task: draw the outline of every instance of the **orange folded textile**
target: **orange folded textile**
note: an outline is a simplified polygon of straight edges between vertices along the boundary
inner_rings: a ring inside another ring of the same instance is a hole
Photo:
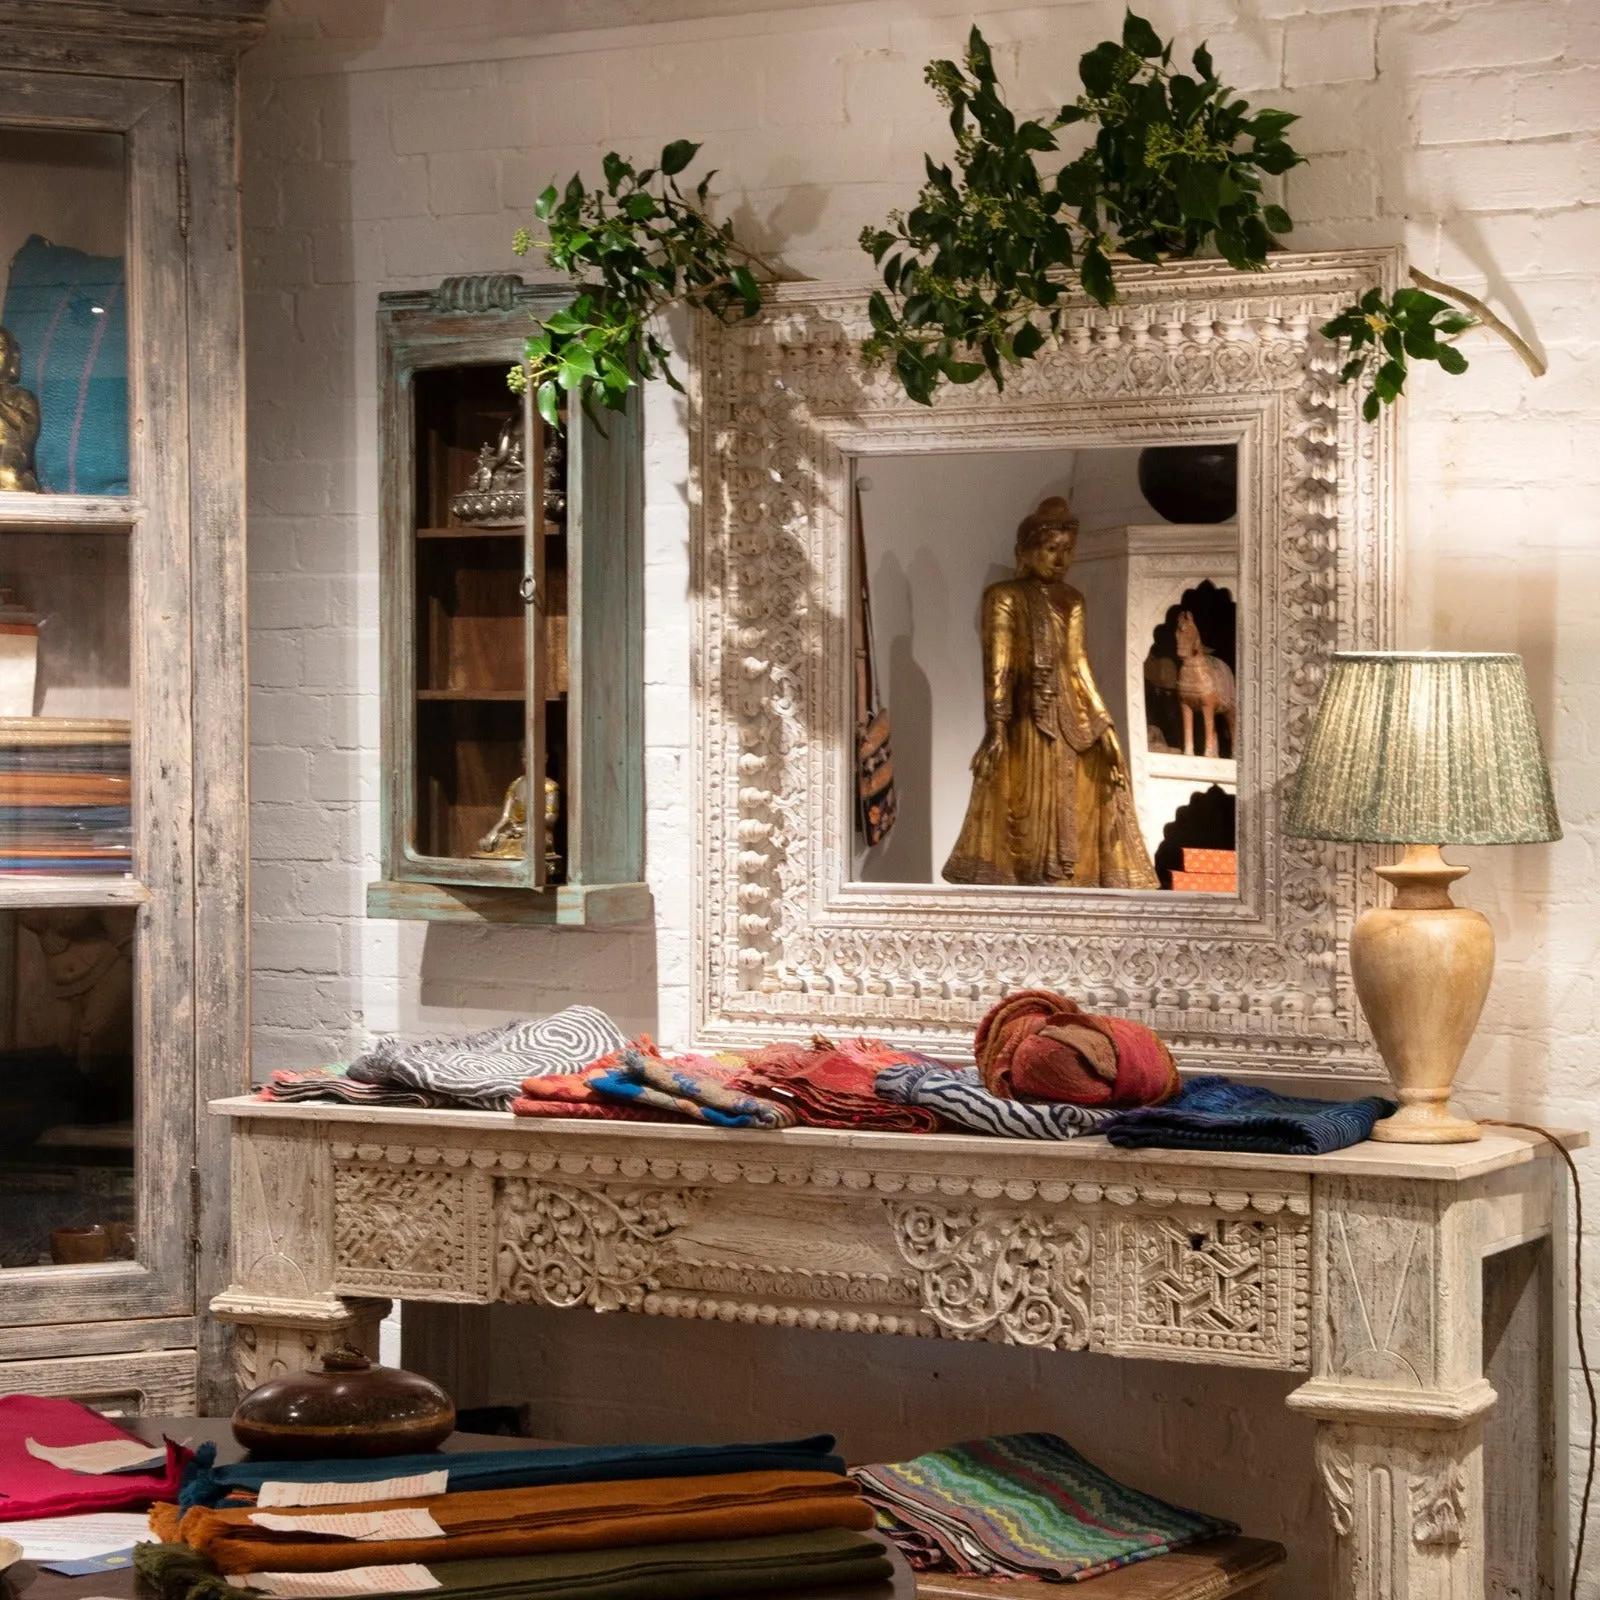
[[[854,1482],[832,1473],[765,1471],[675,1478],[553,1485],[526,1488],[475,1491],[365,1505],[363,1511],[425,1506],[447,1537],[397,1540],[343,1539],[299,1532],[275,1532],[251,1523],[252,1507],[227,1510],[159,1504],[152,1509],[149,1526],[166,1542],[185,1542],[212,1560],[226,1575],[266,1571],[331,1571],[363,1566],[417,1563],[714,1539],[744,1538],[838,1527],[865,1530],[875,1518]]]

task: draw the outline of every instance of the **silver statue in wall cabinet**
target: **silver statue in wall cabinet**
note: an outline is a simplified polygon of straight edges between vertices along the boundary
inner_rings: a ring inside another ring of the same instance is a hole
[[[972,761],[973,783],[966,819],[942,875],[951,882],[1154,889],[1159,883],[1135,816],[1121,744],[1092,673],[1086,650],[1084,598],[1064,580],[1075,552],[1079,524],[1066,500],[1050,496],[1019,524],[1015,544],[1016,576],[986,588],[982,608],[986,732]]]
[[[451,512],[458,522],[469,526],[491,528],[510,528],[522,525],[526,487],[522,419],[514,413],[506,417],[494,444],[483,443],[466,487],[451,498]],[[550,532],[564,529],[566,514],[564,433],[547,428],[543,436],[540,487],[544,520]]]
[[[35,451],[40,429],[40,407],[37,397],[20,384],[22,360],[20,348],[14,336],[0,326],[0,490],[39,492],[39,485],[34,469]]]
[[[476,465],[468,480],[467,487],[451,498],[451,512],[460,523],[480,527],[518,527],[523,519],[526,474],[523,453],[521,418],[514,414],[506,418],[495,443],[481,445]]]

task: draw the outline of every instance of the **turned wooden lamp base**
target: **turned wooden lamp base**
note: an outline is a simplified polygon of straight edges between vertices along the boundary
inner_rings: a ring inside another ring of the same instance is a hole
[[[1392,906],[1365,911],[1350,939],[1352,970],[1357,993],[1383,1059],[1396,1086],[1400,1110],[1375,1125],[1372,1137],[1380,1141],[1410,1143],[1466,1143],[1483,1137],[1477,1123],[1451,1115],[1448,1102],[1453,1079],[1479,1019],[1492,978],[1495,949],[1491,926],[1480,912],[1453,904],[1448,887],[1470,869],[1446,863],[1437,845],[1411,845],[1400,863],[1376,870],[1397,889]]]

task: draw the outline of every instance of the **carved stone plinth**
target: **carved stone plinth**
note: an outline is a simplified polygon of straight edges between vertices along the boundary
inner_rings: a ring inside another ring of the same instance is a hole
[[[1337,1594],[1375,1600],[1464,1600],[1483,1589],[1485,1420],[1504,1385],[1552,1448],[1550,1273],[1497,1273],[1495,1326],[1515,1330],[1485,1353],[1485,1266],[1520,1250],[1548,1254],[1560,1190],[1545,1148],[1520,1135],[1493,1132],[1477,1145],[1434,1148],[1368,1145],[1319,1159],[1115,1150],[1096,1138],[1052,1146],[971,1136],[738,1132],[641,1124],[523,1123],[492,1113],[383,1110],[218,1101],[234,1120],[234,1279],[212,1311],[237,1326],[238,1377],[246,1384],[306,1363],[339,1339],[370,1345],[389,1297],[463,1304],[514,1302],[820,1329],[946,1338],[1304,1372],[1288,1403],[1318,1419],[1318,1463],[1338,1539]],[[1534,1594],[1558,1567],[1559,1520],[1531,1516],[1498,1542],[1497,1565]],[[1526,1451],[1501,1451],[1526,1476]],[[1538,1483],[1507,1489],[1537,1501]]]

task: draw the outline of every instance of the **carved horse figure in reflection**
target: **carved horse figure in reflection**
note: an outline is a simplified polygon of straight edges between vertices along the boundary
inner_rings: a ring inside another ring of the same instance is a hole
[[[1185,610],[1180,613],[1176,627],[1176,646],[1179,663],[1177,690],[1182,713],[1184,755],[1194,755],[1194,716],[1197,709],[1203,717],[1204,746],[1201,754],[1209,758],[1221,754],[1216,732],[1216,719],[1220,716],[1227,725],[1230,749],[1237,751],[1235,724],[1236,691],[1234,675],[1229,666],[1205,647],[1192,612]]]

